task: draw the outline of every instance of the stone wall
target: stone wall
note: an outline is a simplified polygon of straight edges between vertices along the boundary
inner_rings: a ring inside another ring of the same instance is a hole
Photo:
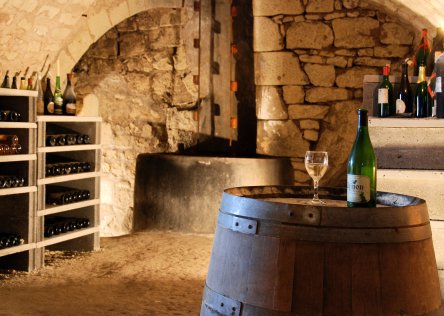
[[[102,235],[116,235],[131,232],[136,158],[139,153],[168,152],[176,151],[180,142],[187,147],[195,143],[197,123],[193,119],[191,108],[195,105],[197,98],[197,89],[193,81],[190,62],[187,57],[184,42],[184,31],[189,20],[190,8],[164,8],[149,10],[138,14],[118,24],[105,33],[98,41],[94,43],[74,68],[76,80],[75,88],[81,105],[83,97],[93,95],[99,100],[100,114],[103,118],[102,131],[102,202],[101,209]]]
[[[363,91],[363,75],[381,74],[382,65],[391,64],[393,74],[400,73],[400,63],[407,57],[413,56],[416,30],[396,17],[385,12],[378,7],[369,5],[369,1],[351,0],[253,0],[256,100],[258,123],[257,152],[264,155],[293,157],[296,184],[308,184],[310,180],[303,163],[305,152],[310,149],[329,151],[329,169],[323,179],[321,185],[341,186],[345,184],[346,172],[346,162],[356,133],[357,119],[355,110],[361,106]]]

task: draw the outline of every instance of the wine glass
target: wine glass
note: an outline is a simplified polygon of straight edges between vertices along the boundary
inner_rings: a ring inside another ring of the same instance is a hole
[[[308,173],[313,180],[314,184],[314,194],[313,199],[310,201],[315,204],[325,204],[325,202],[319,199],[318,192],[318,185],[319,181],[325,173],[328,167],[328,153],[324,151],[307,151],[305,157],[305,166]]]

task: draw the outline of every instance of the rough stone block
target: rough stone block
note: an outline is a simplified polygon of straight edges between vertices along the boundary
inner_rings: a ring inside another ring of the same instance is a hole
[[[317,141],[319,137],[319,132],[316,130],[312,130],[306,129],[305,131],[304,129],[303,135],[304,139],[308,140],[309,141]]]
[[[304,85],[309,83],[307,76],[301,69],[298,58],[292,52],[267,52],[263,53],[255,53],[255,83],[258,85]]]
[[[68,50],[71,55],[76,61],[80,60],[80,59],[90,46],[94,39],[90,36],[89,32],[77,32],[72,39],[72,40],[68,45]]]
[[[327,25],[323,23],[319,22],[299,22],[297,23],[293,23],[287,31],[286,38],[286,47],[290,49],[306,48],[311,49],[321,49],[330,46],[334,41],[332,29]]]
[[[303,103],[305,98],[304,86],[299,86],[291,85],[289,86],[283,86],[283,97],[286,104],[292,104]]]
[[[112,24],[115,25],[119,23],[130,16],[129,12],[129,8],[126,1],[112,7],[109,12],[109,16]]]
[[[320,56],[304,55],[300,55],[299,58],[301,62],[308,63],[312,63],[325,64],[326,60],[326,59]]]
[[[360,0],[343,0],[343,6],[347,9],[353,9],[357,8],[360,2]]]
[[[351,18],[337,19],[333,20],[332,24],[335,38],[334,43],[336,47],[352,48],[367,47],[372,47],[376,45],[375,35],[379,29],[379,21],[368,17],[361,17],[359,18]]]
[[[308,0],[308,2],[306,8],[306,12],[313,13],[325,13],[334,11],[334,0]]]
[[[358,56],[362,57],[363,56],[367,56],[371,57],[374,56],[374,48],[363,48],[358,50]]]
[[[292,119],[322,119],[328,114],[329,110],[329,106],[317,105],[310,105],[296,104],[294,105],[290,105],[288,108],[289,118]]]
[[[346,182],[346,170],[348,155],[350,151],[356,135],[357,121],[357,115],[356,111],[361,105],[361,100],[348,100],[334,103],[330,106],[328,116],[324,119],[323,130],[316,146],[316,150],[324,150],[328,151],[329,159],[329,165],[328,170],[323,179],[328,185],[337,186],[345,186]]]
[[[294,172],[294,178],[296,182],[302,183],[311,181],[311,178],[306,171],[302,171],[296,170]],[[305,170],[305,165],[304,168]]]
[[[304,7],[301,0],[253,0],[253,16],[272,16],[280,14],[291,15],[296,15],[304,13]]]
[[[324,16],[324,20],[328,21],[331,20],[345,17],[346,15],[346,13],[342,12],[336,12],[328,14],[327,14]]]
[[[284,41],[279,29],[279,25],[274,22],[270,19],[266,17],[254,17],[254,51],[256,52],[275,51],[280,50],[284,48]]]
[[[386,46],[378,46],[374,47],[374,56],[376,57],[391,58],[396,57],[403,58],[413,53],[411,51],[411,47],[407,46],[393,45],[388,45]]]
[[[414,39],[414,35],[411,30],[411,29],[399,24],[393,23],[385,23],[381,25],[380,38],[381,43],[386,44],[408,45],[412,45]]]
[[[354,67],[349,69],[348,69],[343,72],[338,74],[336,78],[336,86],[344,88],[363,88],[363,79],[365,75],[379,75],[379,70],[375,68],[367,67]]]
[[[335,56],[337,57],[333,57],[327,58],[326,63],[330,65],[333,65],[337,67],[343,68],[347,67],[348,62],[347,58],[346,58],[342,56]]]
[[[308,129],[319,130],[320,126],[319,121],[315,120],[312,120],[309,119],[305,120],[300,120],[300,128],[303,129]]]
[[[303,139],[301,132],[294,122],[290,120],[286,121],[258,121],[257,140],[257,153],[274,156],[293,157],[303,157],[308,149],[309,151],[309,142]]]
[[[341,56],[350,56],[348,57],[356,56],[356,52],[355,50],[343,49],[339,49],[335,51],[335,54]]]
[[[274,86],[256,86],[256,110],[257,118],[259,119],[268,120],[266,119],[277,120],[281,119],[285,120],[288,119],[287,107],[286,106],[282,99],[282,94],[279,87]]]
[[[391,63],[390,59],[379,59],[368,57],[359,57],[355,59],[354,64],[357,65],[361,65],[375,67],[382,67],[386,65]]]
[[[145,42],[144,42],[143,38],[144,37],[137,33],[123,33],[120,39],[120,55],[123,57],[132,57],[144,54],[146,50]],[[113,47],[116,46],[115,44]]]
[[[309,78],[311,83],[315,86],[330,87],[334,85],[335,79],[335,70],[334,66],[330,65],[310,64],[305,64],[304,69]]]
[[[360,16],[360,11],[348,11],[346,15],[347,15],[347,17],[355,18]]]
[[[104,9],[94,15],[88,16],[87,22],[89,29],[90,32],[93,36],[95,40],[99,39],[104,33],[112,27],[111,21],[107,12],[105,9]]]
[[[343,88],[323,87],[315,87],[306,91],[306,101],[311,103],[328,102],[343,100],[346,100],[350,98],[351,94],[348,90]]]
[[[150,38],[149,47],[152,49],[156,49],[176,47],[180,46],[182,44],[182,40],[180,36],[180,26],[174,26],[170,27],[166,27],[156,30],[149,30],[149,40]]]

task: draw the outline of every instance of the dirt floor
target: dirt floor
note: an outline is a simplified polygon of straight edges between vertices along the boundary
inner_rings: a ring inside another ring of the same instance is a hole
[[[93,253],[73,253],[51,252],[44,268],[31,273],[0,274],[0,315],[30,315],[35,316],[46,315],[51,316],[56,315],[148,315],[199,315],[201,296],[212,247],[213,236],[154,231],[133,234],[128,236],[101,239],[101,250]]]

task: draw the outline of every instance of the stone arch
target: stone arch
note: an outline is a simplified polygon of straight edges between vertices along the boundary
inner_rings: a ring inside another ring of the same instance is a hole
[[[59,73],[66,73],[70,72],[77,62],[94,42],[95,42],[110,29],[124,20],[138,13],[154,8],[180,8],[185,6],[185,0],[119,0],[115,1],[99,0],[95,5],[91,7],[85,15],[86,19],[80,22],[79,28],[75,35],[69,42],[64,42],[56,59],[59,59],[61,67]]]

